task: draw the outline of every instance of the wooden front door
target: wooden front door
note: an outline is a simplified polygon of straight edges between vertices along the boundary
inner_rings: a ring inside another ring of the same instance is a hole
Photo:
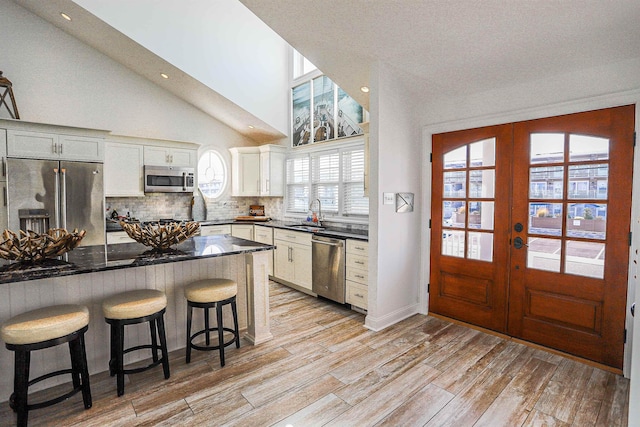
[[[633,148],[634,106],[627,106],[433,136],[433,210],[430,303],[430,311],[563,351],[618,368],[622,367],[628,262]]]

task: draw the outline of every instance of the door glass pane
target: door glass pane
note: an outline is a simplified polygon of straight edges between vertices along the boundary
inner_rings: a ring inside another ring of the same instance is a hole
[[[569,180],[568,197],[571,199],[607,199],[608,177],[608,164],[587,164],[585,165],[579,165],[569,166]]]
[[[583,135],[577,135],[571,134],[569,138],[569,146],[570,152],[569,159],[571,162],[578,161],[585,161],[604,160],[609,158],[609,140],[606,138],[595,137]]]
[[[556,163],[564,161],[564,134],[560,133],[531,133],[530,148],[530,160],[531,164],[535,164]]]
[[[470,160],[471,158],[470,167],[495,166],[495,138],[491,138],[484,140],[480,141],[470,144]]]
[[[555,166],[553,167],[538,167],[530,169],[530,199],[562,199],[563,195],[563,166]]]
[[[607,204],[591,204],[577,203],[568,205],[567,226],[567,236],[572,237],[579,237],[593,239],[598,239],[605,240],[606,234]]]
[[[443,197],[466,197],[466,171],[456,171],[454,172],[447,172],[443,173],[444,181]]]
[[[604,278],[605,243],[574,241],[570,240],[566,242],[566,252],[565,271],[566,273],[597,278]]]
[[[468,253],[467,257],[470,259],[475,259],[485,261],[492,261],[493,249],[493,233],[469,232],[468,235]]]
[[[493,198],[495,193],[495,169],[490,169],[488,170],[474,170],[470,171],[470,181],[469,183],[470,187],[469,196],[475,198]]]
[[[449,227],[453,227],[462,228],[465,226],[465,202],[459,201],[443,201],[443,226]]]
[[[562,232],[562,220],[563,216],[561,203],[529,203],[529,234],[540,234],[554,236],[560,236]]]
[[[527,251],[527,267],[530,268],[555,272],[560,272],[561,240],[545,238],[529,237]]]
[[[469,202],[469,213],[468,218],[469,224],[468,228],[476,229],[493,230],[494,226],[494,202]]]
[[[464,258],[465,238],[465,232],[454,230],[446,229],[443,230],[442,243],[442,255],[447,255],[457,257]]]
[[[456,169],[465,168],[467,163],[467,148],[468,147],[464,146],[444,154],[444,169]]]

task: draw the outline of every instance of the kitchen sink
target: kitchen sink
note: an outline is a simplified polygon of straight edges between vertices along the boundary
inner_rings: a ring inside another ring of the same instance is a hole
[[[314,232],[321,231],[325,229],[325,227],[319,226],[310,225],[302,224],[297,224],[295,225],[290,225],[286,227],[291,228],[307,231],[312,232]]]

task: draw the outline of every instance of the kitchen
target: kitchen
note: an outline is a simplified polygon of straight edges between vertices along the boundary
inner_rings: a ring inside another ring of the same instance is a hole
[[[227,148],[256,144],[243,137],[241,132],[233,132],[201,113],[207,107],[195,108],[183,104],[173,94],[171,81],[164,86],[161,79],[152,84],[91,50],[81,43],[35,17],[12,2],[4,2],[3,27],[7,33],[5,38],[9,46],[25,46],[11,53],[14,58],[13,66],[20,71],[4,72],[15,82],[29,82],[15,87],[22,112],[33,112],[29,118],[37,122],[66,124],[82,127],[111,129],[113,134],[196,142],[206,146],[218,146],[225,156]],[[371,295],[367,323],[370,328],[378,330],[416,311],[426,312],[428,297],[425,281],[420,279],[428,269],[417,256],[425,248],[416,237],[424,233],[418,216],[425,217],[427,194],[420,191],[421,161],[410,141],[420,140],[419,131],[410,123],[440,123],[465,117],[475,117],[487,111],[473,111],[473,102],[467,111],[456,115],[453,111],[466,103],[463,98],[443,101],[434,118],[413,117],[408,107],[400,107],[402,97],[389,96],[388,92],[405,93],[393,83],[392,71],[382,65],[375,71],[389,90],[381,102],[389,102],[398,107],[382,115],[375,131],[394,143],[388,146],[372,144],[374,164],[374,188],[413,191],[416,195],[416,214],[401,216],[381,204],[372,212],[370,228],[373,256],[376,261],[371,268],[369,289],[376,291]],[[598,94],[603,85],[595,84],[571,94],[549,96],[549,91],[542,94],[549,104]],[[260,84],[263,74],[256,73],[247,84],[257,83],[247,91],[257,99],[277,99],[263,95],[268,85]],[[515,101],[516,97],[501,92],[495,95],[503,102],[494,102],[504,110],[520,111],[523,106]],[[233,216],[246,214],[248,206],[237,205],[232,199],[209,206],[209,212],[224,208],[224,203],[235,210]],[[42,77],[44,68],[57,77],[74,75],[74,84],[53,84]],[[46,49],[39,47],[43,39],[52,39],[60,54],[57,60],[51,60]],[[271,117],[269,110],[287,109],[285,100],[279,104],[258,105],[259,117]],[[634,76],[632,72],[617,69],[605,74],[611,76]],[[87,60],[82,62],[85,74],[78,75],[75,65],[79,57]],[[74,115],[66,114],[60,103],[73,105]],[[271,214],[278,211],[269,207],[267,201],[257,201]],[[36,57],[43,62],[39,67],[29,67]],[[574,85],[554,82],[569,92]],[[626,89],[626,83],[613,79],[610,85],[619,84]],[[551,112],[563,113],[567,108],[554,107]],[[610,94],[619,90],[607,87],[603,91]],[[287,63],[284,55],[281,62],[271,59],[272,63]],[[242,52],[243,57],[253,57],[252,53]],[[281,114],[284,122],[288,114]],[[540,105],[531,101],[528,105]],[[383,198],[381,193],[374,198]]]

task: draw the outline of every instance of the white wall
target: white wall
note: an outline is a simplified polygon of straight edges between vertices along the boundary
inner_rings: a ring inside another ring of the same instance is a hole
[[[226,147],[255,144],[227,126],[148,81],[9,0],[0,0],[0,47],[1,69],[12,82],[21,119],[27,121],[110,130],[115,134],[142,137],[176,140]],[[1,108],[0,117],[9,118],[6,108]]]
[[[263,22],[237,0],[190,0],[183,5],[171,0],[73,0],[78,4],[135,41],[286,135],[289,134],[288,106],[289,74],[289,45]]]
[[[420,133],[410,95],[395,79],[391,69],[384,64],[378,64],[372,71],[370,79],[371,88],[370,97],[371,118],[370,129],[370,220],[369,231],[370,247],[369,307],[365,325],[374,330],[380,330],[418,311],[420,265],[420,236],[422,225],[421,178],[421,158],[422,154]],[[394,205],[383,205],[382,193],[392,193],[405,192],[414,193],[414,211],[410,213],[397,213]]]

